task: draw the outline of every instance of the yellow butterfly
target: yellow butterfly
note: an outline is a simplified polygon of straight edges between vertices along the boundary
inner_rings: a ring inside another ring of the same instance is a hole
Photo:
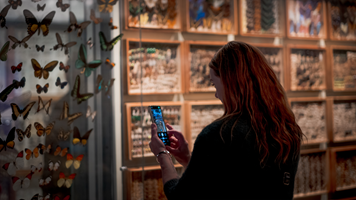
[[[75,161],[74,158],[71,154],[68,153],[67,156],[67,160],[65,164],[67,169],[68,168],[73,164],[73,166],[76,170],[77,169],[79,168],[84,155],[82,154],[76,157]]]
[[[83,145],[86,145],[88,139],[90,134],[93,129],[90,129],[82,138],[80,135],[78,128],[75,126],[73,130],[73,141],[72,141],[74,145],[80,143]]]
[[[65,175],[63,172],[60,172],[59,176],[59,180],[57,182],[58,187],[62,187],[64,185],[68,188],[70,188],[76,175],[75,173],[70,175],[67,179]]]

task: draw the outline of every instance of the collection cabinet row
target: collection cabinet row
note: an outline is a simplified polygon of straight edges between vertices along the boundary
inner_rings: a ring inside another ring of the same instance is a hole
[[[301,0],[224,0],[219,1],[199,0],[186,0],[182,1],[174,0],[143,1],[133,0],[125,0],[124,5],[124,11],[125,15],[124,22],[126,30],[143,29],[167,31],[182,31],[191,33],[208,34],[220,34],[225,35],[230,34],[257,37],[286,37],[296,39],[328,39],[342,41],[356,41],[356,22],[354,18],[356,11],[356,1],[322,0],[307,1]]]

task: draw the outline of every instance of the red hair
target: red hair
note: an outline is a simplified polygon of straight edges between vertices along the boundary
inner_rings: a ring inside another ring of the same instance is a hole
[[[254,46],[241,42],[232,41],[223,46],[214,56],[209,65],[214,72],[221,80],[224,90],[223,102],[225,110],[224,115],[216,121],[224,120],[223,125],[220,130],[220,134],[222,138],[222,131],[230,119],[236,116],[238,117],[233,126],[231,133],[231,137],[235,126],[242,115],[248,115],[251,121],[251,125],[255,134],[258,149],[260,157],[260,164],[262,168],[266,165],[272,146],[277,148],[278,154],[274,161],[280,166],[281,163],[286,163],[290,153],[295,160],[300,154],[300,147],[302,140],[303,133],[295,120],[295,117],[289,105],[285,92],[261,51]],[[269,144],[266,139],[274,141]]]

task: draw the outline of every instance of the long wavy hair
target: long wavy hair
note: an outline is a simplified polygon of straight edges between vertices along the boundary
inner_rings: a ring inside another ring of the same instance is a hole
[[[282,163],[286,163],[290,154],[292,154],[293,159],[297,159],[300,154],[300,146],[304,135],[295,120],[295,117],[288,103],[285,91],[261,51],[253,46],[242,42],[232,41],[223,46],[214,56],[209,65],[214,72],[221,80],[224,90],[223,103],[225,110],[224,115],[215,121],[224,120],[223,124],[220,130],[220,135],[223,140],[222,131],[228,122],[237,115],[237,119],[234,123],[231,132],[231,138],[235,126],[242,115],[250,115],[251,125],[255,134],[258,149],[260,157],[260,167],[265,167],[271,151],[271,146],[277,149],[278,154],[274,160],[280,167]],[[268,143],[271,139],[274,142]]]

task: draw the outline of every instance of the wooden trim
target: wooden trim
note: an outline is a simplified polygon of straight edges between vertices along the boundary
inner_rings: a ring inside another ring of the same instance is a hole
[[[328,12],[327,17],[328,15],[327,19],[328,27],[329,39],[335,41],[356,41],[356,36],[355,39],[349,39],[343,38],[339,39],[335,37],[334,38],[333,32],[332,21],[331,17],[332,19],[330,12],[331,14],[331,5],[330,1],[327,1]]]
[[[291,102],[308,102],[321,101],[325,101],[326,103],[327,98],[317,97],[296,97],[292,98],[288,98],[288,100],[291,106]]]
[[[303,149],[300,151],[302,155],[306,154],[319,153],[325,153],[328,151],[326,150],[325,150],[317,148],[312,148],[314,149]]]
[[[326,17],[327,8],[324,0],[322,4],[323,8],[323,22],[324,22],[323,26],[324,34],[326,34],[322,37],[320,37],[310,36],[310,35],[305,37],[295,36],[291,36],[289,30],[290,30],[289,15],[289,1],[292,1],[290,0],[286,0],[286,24],[287,38],[294,39],[312,40],[318,40],[322,39],[326,40],[328,34],[327,23],[328,25]]]
[[[330,134],[331,140],[329,140],[335,142],[333,143],[338,143],[352,141],[356,140],[356,138],[348,138],[341,140],[336,141],[334,137],[334,121],[333,106],[335,101],[355,101],[356,103],[356,96],[333,96],[335,97],[330,97],[329,110],[329,115],[331,119],[330,126]]]
[[[146,166],[144,167],[144,171],[160,170],[161,170],[161,166],[160,165],[157,165],[153,166]],[[137,167],[135,168],[127,168],[128,172],[137,172],[142,171],[143,168],[141,167]],[[179,164],[174,164],[174,167],[177,168],[182,168],[183,166]]]
[[[238,9],[239,15],[239,34],[242,36],[252,37],[269,38],[280,37],[284,37],[284,33],[281,20],[279,23],[279,32],[281,33],[277,34],[270,33],[268,34],[248,33],[243,32],[243,22],[244,18],[242,10],[242,5],[244,1],[252,1],[250,0],[239,0],[239,11]],[[278,16],[280,21],[282,18],[281,9],[280,9],[282,5],[281,2],[283,1],[278,1]]]
[[[331,149],[331,153],[343,152],[348,151],[355,151],[356,149],[356,145],[351,145],[353,146],[349,146],[333,147]]]
[[[191,31],[190,29],[190,25],[189,6],[189,0],[185,0],[185,9],[186,25],[186,29],[185,31],[189,33],[207,34],[222,35],[227,35],[231,34],[236,35],[238,34],[238,30],[237,19],[238,21],[237,14],[238,10],[237,5],[237,1],[235,0],[230,0],[230,4],[233,4],[232,9],[233,17],[230,18],[234,21],[232,22],[234,27],[233,28],[230,32],[225,32],[203,31]]]
[[[327,190],[321,190],[323,191],[319,191],[307,193],[303,194],[305,193],[298,194],[294,194],[293,198],[302,198],[314,196],[325,194],[327,193]]]
[[[333,131],[334,129],[334,124],[333,105],[333,101],[334,101],[332,97],[327,97],[326,100],[326,111],[327,129],[327,137],[329,142],[334,141]]]

